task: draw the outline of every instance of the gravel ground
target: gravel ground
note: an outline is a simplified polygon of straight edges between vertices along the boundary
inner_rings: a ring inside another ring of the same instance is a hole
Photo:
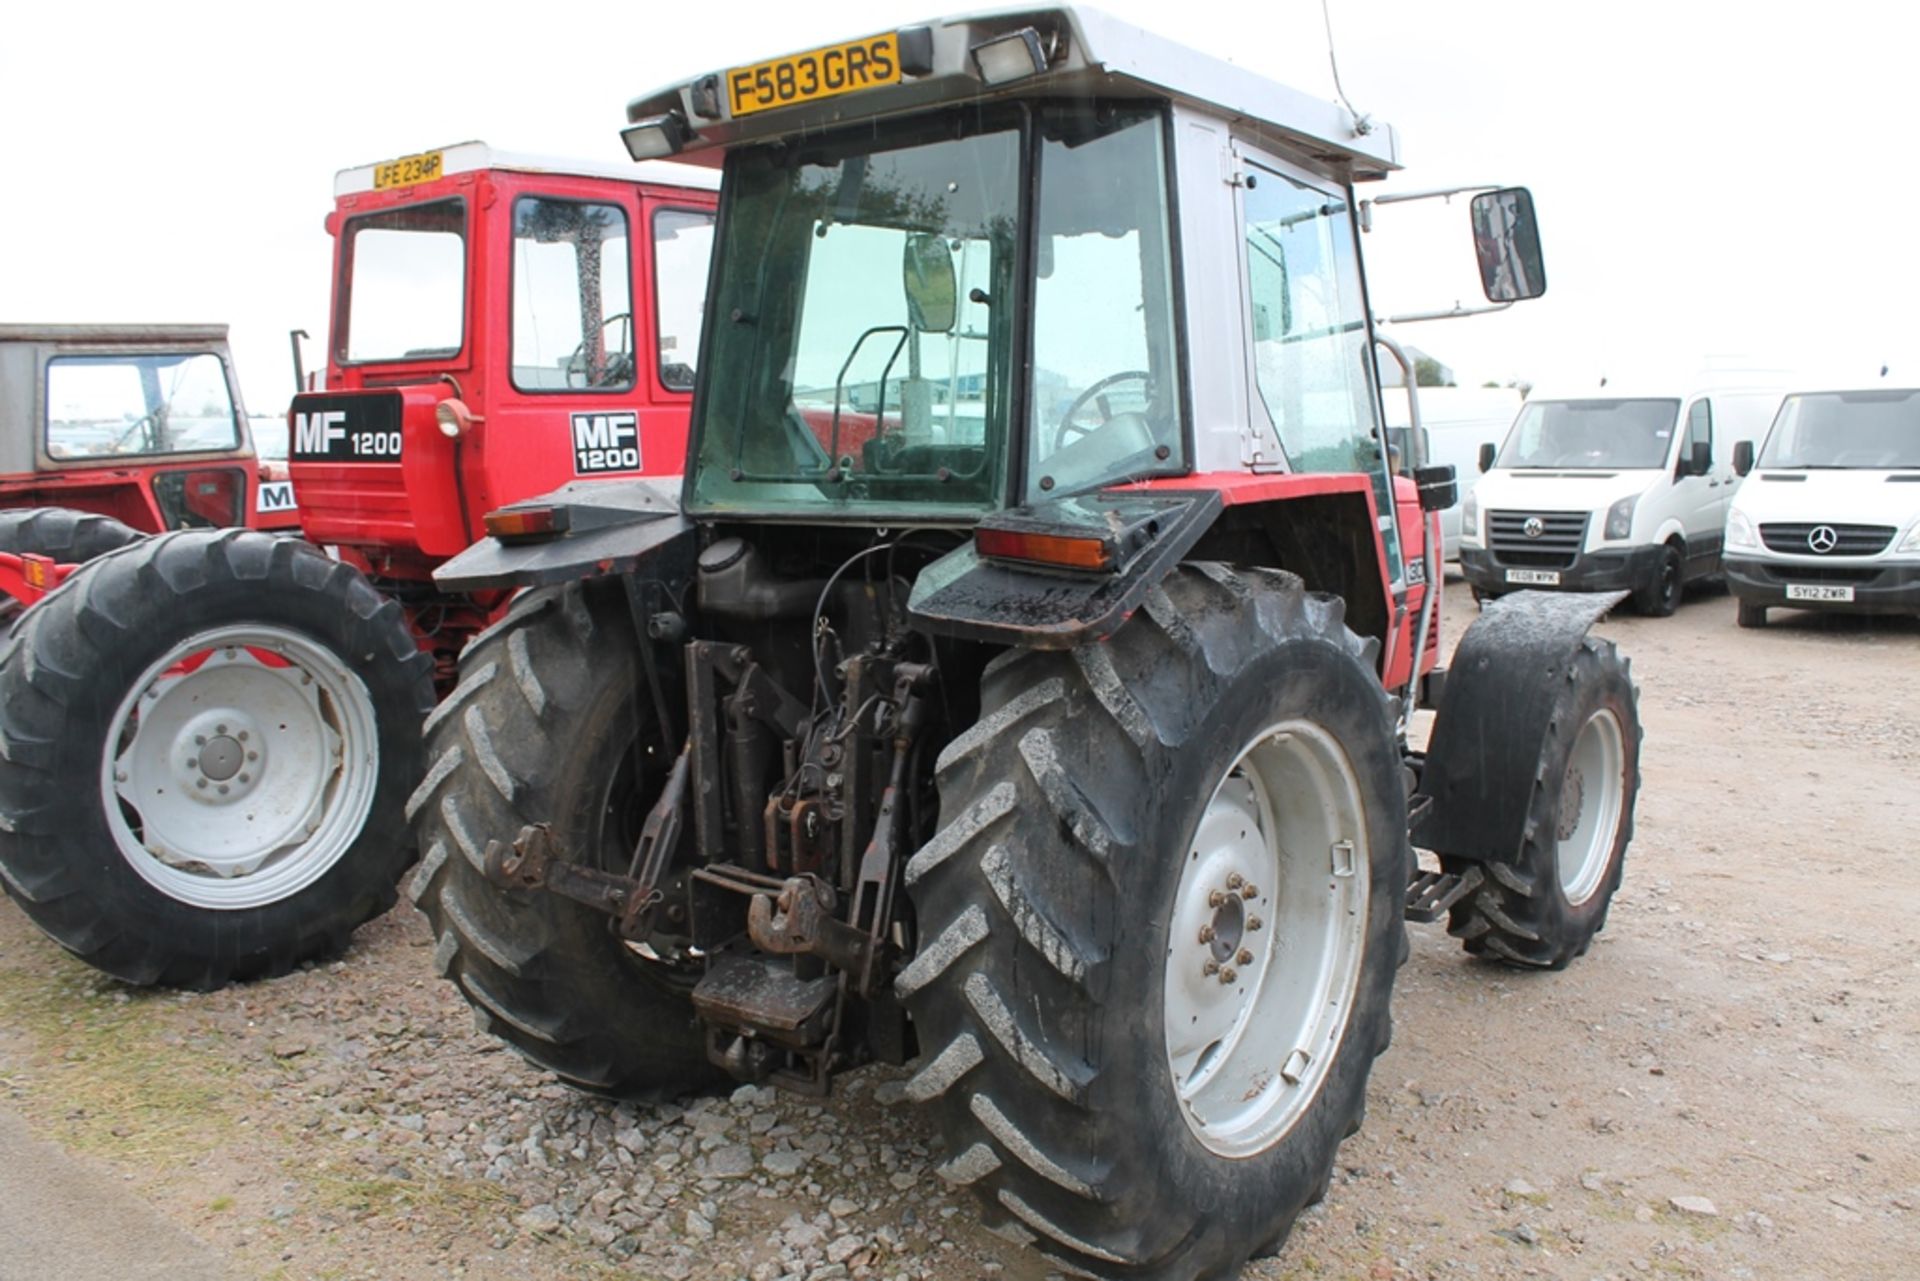
[[[1366,1128],[1343,1147],[1333,1193],[1250,1278],[1911,1277],[1920,1242],[1920,949],[1915,769],[1920,763],[1920,624],[1781,615],[1766,633],[1736,632],[1729,599],[1708,595],[1668,620],[1617,619],[1604,626],[1634,658],[1648,731],[1638,832],[1612,922],[1592,953],[1562,975],[1523,974],[1468,960],[1437,928],[1419,928],[1396,995],[1397,1041],[1375,1068]],[[1051,1276],[1044,1262],[980,1229],[969,1201],[934,1176],[941,1142],[901,1094],[905,1072],[873,1068],[841,1079],[833,1099],[812,1100],[755,1088],[658,1107],[608,1103],[566,1090],[479,1034],[456,992],[433,976],[425,921],[404,905],[363,931],[346,957],[278,981],[209,995],[137,992],[101,978],[44,941],[11,904],[0,906],[0,1103],[46,1137],[115,1172],[166,1215],[216,1248],[237,1274],[269,1278],[612,1277],[774,1281]],[[1450,635],[1471,616],[1461,589],[1450,594]]]

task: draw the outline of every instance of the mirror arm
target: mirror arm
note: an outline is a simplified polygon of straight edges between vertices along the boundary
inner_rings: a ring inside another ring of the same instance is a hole
[[[1446,319],[1502,311],[1514,306],[1512,301],[1481,306],[1467,307],[1456,304],[1451,310],[1409,313],[1382,318],[1376,317],[1376,324],[1401,324]]]

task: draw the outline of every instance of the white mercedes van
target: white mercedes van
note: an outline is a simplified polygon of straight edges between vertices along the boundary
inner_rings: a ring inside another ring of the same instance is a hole
[[[1675,612],[1686,583],[1720,574],[1727,506],[1737,481],[1732,466],[1733,446],[1763,435],[1781,399],[1781,392],[1749,387],[1665,388],[1565,396],[1535,393],[1523,405],[1499,449],[1484,443],[1479,460],[1483,475],[1462,510],[1461,566],[1478,599],[1527,588],[1590,591],[1628,589],[1639,611],[1659,617]]]
[[[1741,627],[1764,627],[1770,606],[1855,613],[1920,613],[1920,388],[1802,391],[1786,398],[1756,459],[1751,449],[1736,452],[1735,470],[1744,477],[1730,508],[1726,536],[1726,570]]]

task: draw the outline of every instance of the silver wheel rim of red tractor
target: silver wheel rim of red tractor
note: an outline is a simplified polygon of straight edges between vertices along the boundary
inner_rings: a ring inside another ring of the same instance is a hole
[[[1604,707],[1588,718],[1577,735],[1562,788],[1557,831],[1557,863],[1562,891],[1569,904],[1577,907],[1592,898],[1604,880],[1621,820],[1625,781],[1624,734],[1617,715]]]
[[[1362,792],[1339,741],[1314,724],[1296,719],[1261,730],[1237,755],[1203,810],[1172,903],[1163,988],[1167,1064],[1185,1121],[1203,1146],[1224,1158],[1242,1158],[1264,1152],[1287,1133],[1315,1100],[1338,1051],[1352,1008],[1364,956],[1370,865]]]
[[[298,633],[264,623],[211,628],[176,645],[143,672],[117,710],[106,737],[99,780],[109,829],[121,856],[142,879],[171,898],[198,908],[242,911],[279,902],[311,885],[335,865],[360,835],[376,789],[379,765],[375,710],[365,685],[331,651]]]

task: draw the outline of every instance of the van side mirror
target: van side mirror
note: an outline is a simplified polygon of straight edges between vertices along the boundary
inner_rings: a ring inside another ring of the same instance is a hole
[[[1710,441],[1696,440],[1690,443],[1689,454],[1687,460],[1686,474],[1698,476],[1710,475],[1712,468],[1712,447]]]
[[[955,323],[957,307],[957,282],[951,253],[944,238],[936,235],[915,234],[908,237],[903,252],[903,285],[912,326],[923,333],[945,333],[951,331]]]
[[[1547,290],[1543,259],[1533,202],[1528,188],[1512,187],[1474,195],[1470,203],[1472,230],[1485,296],[1490,302],[1508,303],[1540,297]]]
[[[1755,450],[1753,442],[1749,440],[1736,441],[1733,451],[1732,464],[1736,474],[1743,477],[1749,474],[1752,469],[1755,458]]]
[[[1492,469],[1496,454],[1495,446],[1490,442],[1483,442],[1479,448],[1478,457],[1478,469],[1482,474]]]

